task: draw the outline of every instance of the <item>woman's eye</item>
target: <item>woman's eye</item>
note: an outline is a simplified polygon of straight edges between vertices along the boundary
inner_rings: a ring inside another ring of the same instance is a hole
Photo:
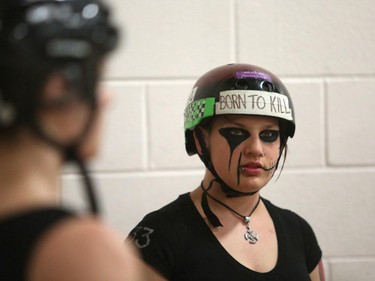
[[[246,130],[241,128],[231,127],[225,127],[227,128],[223,128],[219,129],[220,134],[226,137],[227,138],[238,138],[245,139],[249,137],[250,135],[250,133]]]
[[[220,129],[221,131],[225,131],[226,136],[227,135],[230,135],[236,137],[246,136],[247,138],[250,135],[248,131],[244,129],[235,127],[229,127]]]
[[[246,134],[246,131],[242,129],[236,128],[230,128],[229,131],[231,135],[236,136],[242,136]]]
[[[275,130],[267,130],[260,132],[259,137],[262,141],[267,142],[273,142],[277,140],[279,136],[279,131]]]

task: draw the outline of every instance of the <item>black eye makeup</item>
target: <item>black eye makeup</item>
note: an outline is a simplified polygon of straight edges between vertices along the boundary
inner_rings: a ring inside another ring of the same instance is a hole
[[[264,130],[259,133],[259,138],[263,141],[269,143],[275,142],[278,139],[279,135],[279,131],[277,130]]]
[[[235,127],[224,127],[226,128],[221,128],[219,129],[219,133],[227,140],[231,148],[234,148],[239,145],[239,144],[250,136],[250,133],[246,130],[241,128]]]
[[[219,129],[219,133],[227,140],[229,145],[233,149],[238,146],[241,142],[251,136],[250,132],[242,128],[234,127],[225,127],[227,128],[223,128]],[[277,130],[273,130],[269,129],[271,130],[264,130],[259,133],[259,137],[263,142],[267,142],[269,143],[273,142],[277,140],[279,136],[279,131]]]
[[[233,152],[238,145],[250,136],[250,133],[246,130],[241,128],[235,127],[224,127],[226,128],[221,128],[220,127],[219,132],[227,141],[231,151],[230,153],[230,157],[228,165],[228,170],[230,170],[230,165],[233,153]]]

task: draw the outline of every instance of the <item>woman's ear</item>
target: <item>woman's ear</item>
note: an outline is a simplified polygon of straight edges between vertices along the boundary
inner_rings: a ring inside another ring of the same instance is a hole
[[[104,123],[105,114],[110,103],[112,98],[112,96],[110,92],[100,87],[97,92],[98,92],[97,96],[98,104],[95,116],[93,117],[92,124],[90,128],[87,132],[85,136],[82,140],[82,142],[79,148],[79,154],[81,158],[87,160],[92,158],[96,156],[101,146],[102,135],[102,131],[104,126],[103,121]]]

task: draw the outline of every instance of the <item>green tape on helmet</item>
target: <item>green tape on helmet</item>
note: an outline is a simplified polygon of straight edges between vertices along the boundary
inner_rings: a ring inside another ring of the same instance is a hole
[[[204,119],[213,116],[214,114],[215,98],[214,97],[210,98],[202,99],[190,102],[187,106],[185,110],[184,117],[185,117],[184,128],[187,129],[192,129]]]

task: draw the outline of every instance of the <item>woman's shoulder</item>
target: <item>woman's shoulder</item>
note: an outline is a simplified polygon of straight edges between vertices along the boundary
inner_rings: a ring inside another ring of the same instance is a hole
[[[189,230],[194,224],[196,214],[193,212],[196,212],[194,205],[190,198],[189,193],[186,193],[179,196],[178,198],[157,210],[146,214],[143,218],[130,232],[127,239],[133,240],[138,248],[144,249],[147,248],[151,248],[159,244],[168,245],[172,245],[179,244],[183,237],[187,237]]]
[[[124,245],[123,238],[99,219],[71,217],[59,223],[47,232],[42,237],[36,247],[29,266],[30,280],[54,280],[58,281],[67,280],[126,280],[130,273],[136,277],[135,268],[138,260],[134,250],[128,246]]]
[[[279,225],[283,225],[286,228],[297,231],[305,236],[315,236],[314,232],[311,226],[307,220],[296,212],[286,208],[283,208],[273,204],[272,202],[266,199],[261,198],[274,221]]]
[[[143,220],[158,220],[159,223],[164,223],[162,222],[170,223],[173,221],[177,222],[178,220],[185,219],[186,215],[190,214],[189,210],[194,206],[190,198],[189,193],[185,193],[180,195],[174,200],[160,208],[147,214]]]

